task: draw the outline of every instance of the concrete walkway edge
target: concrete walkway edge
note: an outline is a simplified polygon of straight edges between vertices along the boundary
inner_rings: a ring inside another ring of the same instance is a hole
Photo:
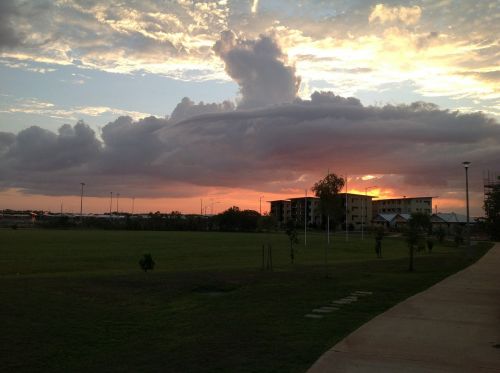
[[[320,357],[310,369],[308,373],[342,372],[500,372],[500,243],[496,243],[478,262],[432,286],[428,289],[409,298],[374,318],[349,335]]]

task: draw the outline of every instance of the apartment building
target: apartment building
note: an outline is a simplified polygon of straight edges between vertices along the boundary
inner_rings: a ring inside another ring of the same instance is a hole
[[[346,223],[350,230],[360,230],[362,225],[366,227],[371,225],[373,211],[372,204],[372,196],[360,194],[347,193],[347,200],[346,199],[346,193],[340,193],[339,195],[342,200],[343,212],[344,210],[343,218],[343,222]],[[347,221],[345,216],[346,205],[347,202]]]
[[[283,200],[279,200],[269,201],[270,205],[270,214],[275,217],[280,224],[285,224],[289,221],[302,222],[307,219],[307,225],[321,225],[322,220],[319,197],[299,197],[297,198],[291,198]]]
[[[276,217],[277,221],[281,224],[285,224],[290,220],[301,223],[307,218],[307,224],[311,226],[321,226],[325,218],[322,214],[320,200],[318,197],[300,197],[281,200],[269,201],[270,205],[270,214]],[[361,225],[368,226],[371,224],[372,216],[372,197],[359,194],[347,193],[341,193],[338,195],[340,212],[340,224],[345,230],[345,223],[352,230],[361,230]]]
[[[419,212],[421,213],[425,213],[430,215],[432,212],[432,197],[416,197],[408,198],[404,197],[403,198],[380,199],[372,201],[373,209],[372,216],[376,216],[379,214],[386,214],[390,213],[401,214],[410,214]]]

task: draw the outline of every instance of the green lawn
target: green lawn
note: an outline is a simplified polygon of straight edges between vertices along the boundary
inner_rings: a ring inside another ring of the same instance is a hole
[[[334,238],[328,253],[328,278],[324,268],[325,236],[318,234],[308,234],[308,246],[299,245],[295,266],[290,266],[287,237],[282,233],[266,234],[180,232],[55,231],[42,230],[0,230],[0,327],[0,365],[3,371],[85,372],[90,371],[121,372],[125,371],[212,372],[303,372],[327,349],[344,336],[389,307],[471,263],[460,249],[436,245],[433,254],[417,254],[414,274],[407,272],[407,248],[400,238],[385,238],[383,242],[384,259],[375,259],[373,238],[368,237],[365,241],[352,237],[346,243],[343,235]],[[374,293],[319,320],[303,317],[313,309],[357,290],[368,290]],[[261,245],[269,241],[273,247],[274,272],[261,271]],[[141,273],[138,263],[141,255],[150,252],[158,265],[153,272]],[[477,247],[476,258],[483,254],[489,246],[484,244]]]

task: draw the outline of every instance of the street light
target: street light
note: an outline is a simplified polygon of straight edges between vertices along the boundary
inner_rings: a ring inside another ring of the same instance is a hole
[[[376,186],[365,187],[365,197],[364,201],[362,198],[362,202],[361,221],[361,228],[362,240],[364,240],[364,223],[365,209],[364,204],[367,199],[367,191],[370,189],[378,187]]]
[[[466,185],[466,214],[467,218],[466,223],[467,245],[467,250],[470,256],[471,251],[470,236],[470,228],[469,219],[470,221],[469,214],[469,203],[468,182],[468,169],[471,163],[471,162],[466,161],[462,163],[465,169]]]
[[[259,213],[262,217],[262,198],[265,196],[260,196],[259,199]]]
[[[81,202],[80,217],[82,221],[83,218],[83,194],[85,183],[83,182],[79,183],[81,184]]]
[[[111,219],[112,211],[112,204],[113,196],[113,192],[110,192],[110,210],[109,208],[110,213],[110,217]]]

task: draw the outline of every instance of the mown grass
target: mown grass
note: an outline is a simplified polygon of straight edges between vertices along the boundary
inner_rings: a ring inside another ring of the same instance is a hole
[[[283,234],[267,234],[172,232],[52,231],[0,231],[0,295],[2,302],[0,309],[0,363],[6,371],[84,372],[88,371],[249,372],[303,372],[326,350],[347,334],[389,307],[471,263],[461,249],[437,245],[432,254],[419,254],[415,261],[416,273],[407,273],[407,248],[401,239],[384,238],[384,259],[375,259],[373,239],[335,237],[328,251],[328,277],[323,263],[325,239],[321,234],[309,234],[307,248],[300,244],[294,267],[289,262],[287,237]],[[313,309],[356,290],[369,290],[374,294],[317,320],[303,317]],[[274,271],[262,271],[261,266],[261,246],[263,242],[273,243]],[[144,252],[151,252],[158,266],[153,272],[142,273],[137,262]],[[484,244],[477,247],[474,260],[485,252],[488,246]]]

